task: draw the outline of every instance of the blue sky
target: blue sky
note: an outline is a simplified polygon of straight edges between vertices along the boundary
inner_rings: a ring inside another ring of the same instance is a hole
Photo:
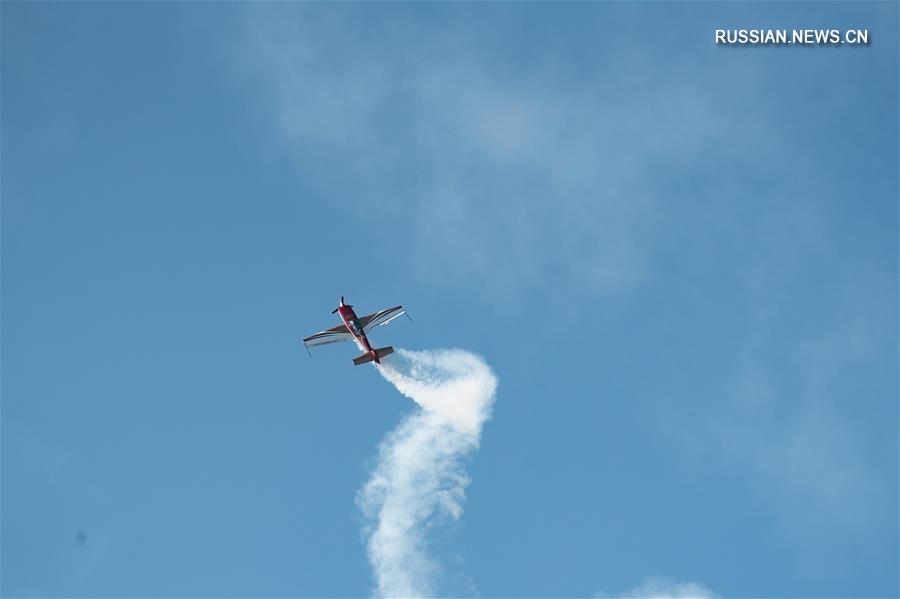
[[[441,594],[496,596],[614,596],[640,587],[693,583],[724,597],[884,597],[898,595],[898,12],[897,3],[540,3],[514,4],[4,3],[0,7],[2,262],[2,596],[365,596],[373,589],[355,497],[374,465],[377,444],[414,406],[368,368],[352,368],[350,346],[323,347],[310,360],[297,338],[337,323],[328,313],[343,294],[363,312],[403,302],[416,320],[374,332],[375,342],[413,349],[461,347],[481,354],[499,378],[497,402],[469,464],[465,513],[433,536]],[[716,47],[714,28],[869,28],[869,47]]]

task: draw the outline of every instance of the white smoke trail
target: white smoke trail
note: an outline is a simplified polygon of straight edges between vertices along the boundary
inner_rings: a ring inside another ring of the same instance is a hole
[[[402,394],[417,402],[419,409],[401,422],[380,444],[377,465],[370,479],[358,494],[357,503],[367,518],[368,555],[374,571],[378,595],[386,597],[420,597],[432,595],[438,565],[428,554],[426,531],[444,518],[458,519],[462,512],[465,489],[469,481],[464,469],[464,458],[479,446],[481,427],[490,416],[497,380],[487,364],[478,356],[462,350],[408,351],[401,349],[378,369]]]

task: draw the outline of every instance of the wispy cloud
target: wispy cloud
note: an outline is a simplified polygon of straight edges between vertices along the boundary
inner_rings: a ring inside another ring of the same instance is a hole
[[[594,71],[574,80],[563,75],[569,69],[548,55],[526,69],[516,63],[487,59],[465,43],[467,31],[440,32],[421,40],[400,25],[390,31],[393,44],[378,44],[375,52],[365,29],[351,14],[314,9],[248,13],[251,57],[243,59],[255,87],[273,108],[283,135],[298,150],[315,142],[335,151],[362,191],[351,198],[367,224],[380,217],[369,208],[376,202],[390,218],[410,218],[409,265],[421,280],[451,291],[462,284],[486,287],[486,297],[501,297],[510,293],[544,294],[547,275],[592,297],[625,298],[653,272],[659,213],[666,210],[667,190],[656,183],[660,175],[715,155],[728,110],[680,78],[656,72],[652,82],[636,82],[634,74],[647,66],[634,59],[636,70]]]
[[[417,403],[418,409],[402,421],[381,443],[376,466],[370,479],[358,494],[357,502],[369,521],[366,530],[369,557],[375,574],[378,595],[388,597],[418,597],[434,595],[440,567],[429,551],[429,530],[447,518],[458,519],[462,513],[465,490],[469,480],[464,468],[464,460],[479,444],[482,426],[490,416],[498,380],[483,360],[473,354],[460,350],[444,350],[425,352],[398,350],[398,356],[387,359],[378,371],[402,393]]]
[[[647,577],[637,586],[624,592],[611,595],[603,591],[595,592],[593,597],[597,599],[714,599],[720,596],[700,582],[678,582],[665,577]]]
[[[683,583],[660,577],[652,577],[646,579],[636,587],[621,594],[622,599],[712,599],[718,596],[714,592],[702,584],[695,582],[689,582]]]
[[[886,472],[885,455],[895,455],[896,425],[878,421],[879,413],[896,422],[896,400],[883,386],[882,377],[896,366],[895,336],[882,325],[897,319],[886,299],[896,295],[896,281],[872,266],[853,266],[855,285],[847,288],[837,280],[827,300],[815,300],[807,295],[789,298],[769,290],[793,287],[792,281],[810,269],[810,262],[828,253],[823,241],[806,250],[776,259],[770,256],[752,263],[747,276],[749,307],[748,331],[728,391],[719,406],[712,406],[706,420],[707,435],[754,475],[752,486],[771,504],[782,528],[798,536],[802,544],[795,553],[799,566],[825,576],[822,563],[844,564],[847,545],[865,545],[879,553],[896,548],[896,465]],[[838,257],[828,276],[840,278],[851,262],[841,265]]]

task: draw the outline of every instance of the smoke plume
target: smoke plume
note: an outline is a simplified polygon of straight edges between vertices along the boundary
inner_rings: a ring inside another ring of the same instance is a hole
[[[462,350],[408,351],[400,349],[379,367],[381,374],[403,394],[417,403],[419,408],[385,436],[379,447],[377,464],[370,478],[358,494],[357,503],[368,520],[365,532],[368,543],[368,556],[373,568],[377,594],[386,597],[419,597],[432,595],[439,566],[429,554],[427,531],[446,519],[458,519],[462,513],[465,489],[469,482],[464,467],[465,458],[478,447],[483,424],[490,417],[497,381],[487,364],[478,356]]]

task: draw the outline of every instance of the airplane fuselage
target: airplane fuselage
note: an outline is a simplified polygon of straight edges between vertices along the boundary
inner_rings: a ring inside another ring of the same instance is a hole
[[[353,336],[356,343],[360,350],[371,355],[374,363],[380,363],[377,353],[371,346],[366,336],[352,307],[342,303],[337,309],[344,323],[349,331]]]

